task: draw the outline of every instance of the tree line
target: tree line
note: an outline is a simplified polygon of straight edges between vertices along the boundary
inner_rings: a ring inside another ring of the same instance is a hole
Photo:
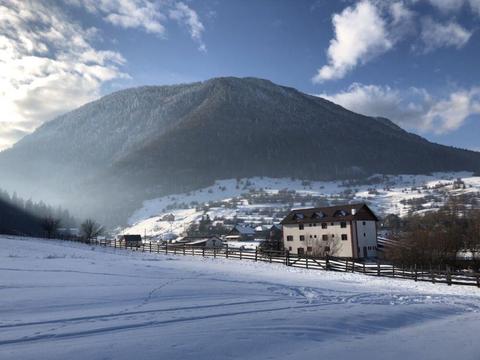
[[[63,208],[60,206],[55,207],[47,204],[45,202],[41,201],[36,202],[31,199],[26,200],[19,196],[14,192],[11,196],[7,191],[0,189],[0,200],[14,207],[20,211],[26,213],[39,219],[43,219],[49,217],[57,219],[60,221],[63,227],[75,227],[78,225],[78,221],[70,214],[68,210]]]
[[[6,234],[17,235],[38,236],[50,238],[59,237],[69,238],[70,237],[80,237],[88,242],[100,235],[104,232],[104,228],[94,220],[88,219],[80,223],[77,219],[70,214],[68,210],[59,206],[55,207],[47,204],[42,201],[35,202],[31,199],[25,200],[17,195],[15,191],[11,196],[7,191],[0,189],[0,233]],[[65,231],[60,232],[61,228]]]
[[[415,264],[425,267],[444,268],[448,266],[465,267],[465,263],[473,269],[478,270],[480,266],[480,209],[468,207],[457,198],[453,197],[448,200],[446,204],[437,211],[423,214],[413,214],[401,219],[390,217],[388,220],[391,226],[393,239],[398,240],[397,245],[386,250],[385,255],[386,259],[398,264],[407,265]]]

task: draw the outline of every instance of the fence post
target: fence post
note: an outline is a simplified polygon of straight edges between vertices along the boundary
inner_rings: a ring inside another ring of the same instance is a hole
[[[205,247],[203,247],[202,250],[202,256],[205,257]]]
[[[149,245],[149,251],[151,254],[152,250],[152,243],[150,240]]]
[[[242,260],[242,249],[240,246],[240,255],[239,259]]]
[[[431,265],[430,264],[430,269],[432,281],[433,285],[435,282],[435,276],[434,271]]]
[[[165,245],[165,254],[168,254],[168,242],[166,242]]]
[[[447,275],[446,273],[447,278],[447,282],[448,286],[451,286],[452,282],[451,275],[450,267],[451,266],[447,265]]]
[[[116,239],[114,239],[114,247],[116,250],[117,245],[116,247]]]
[[[480,276],[477,272],[476,277],[477,287],[479,287],[480,289]]]
[[[366,270],[365,265],[365,263],[361,264],[363,265],[363,272],[365,275]]]
[[[228,246],[228,242],[226,245],[226,258],[230,257],[229,256],[229,254],[228,251],[229,253]]]
[[[156,243],[157,247],[157,255],[160,251],[160,245],[157,241],[157,245]]]
[[[345,272],[348,272],[348,259],[346,259],[345,264]]]
[[[417,276],[418,278],[417,270],[417,266],[415,263],[414,268],[414,273],[415,271],[414,277],[416,283],[417,281]]]
[[[258,247],[256,247],[255,250],[255,263],[257,261],[258,257]]]
[[[214,256],[215,259],[216,257],[216,248],[215,246],[213,250]]]
[[[310,268],[309,267],[308,262],[308,254],[305,259],[306,259],[306,269]]]
[[[183,254],[185,257],[186,253],[186,245],[184,242],[183,247]]]
[[[326,258],[326,264],[325,269],[328,270],[330,269],[329,256],[327,253]]]
[[[395,265],[392,265],[392,277],[395,278]]]
[[[380,264],[378,260],[377,261],[377,276],[380,276]]]
[[[290,252],[287,250],[285,254],[285,262],[286,266],[290,266]],[[271,260],[271,257],[270,258]]]

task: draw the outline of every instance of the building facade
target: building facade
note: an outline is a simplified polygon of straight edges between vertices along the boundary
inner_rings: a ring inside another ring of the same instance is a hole
[[[292,253],[322,257],[326,255],[349,258],[373,258],[377,256],[377,225],[378,218],[366,204],[350,204],[339,206],[292,210],[281,223],[283,227],[283,242],[284,248]]]

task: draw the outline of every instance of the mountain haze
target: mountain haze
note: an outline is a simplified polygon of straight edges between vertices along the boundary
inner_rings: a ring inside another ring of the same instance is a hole
[[[91,209],[96,203],[101,211],[115,211],[127,204],[128,208],[137,206],[141,200],[163,194],[194,189],[211,183],[216,179],[257,176],[325,179],[363,177],[376,173],[426,173],[434,171],[480,170],[480,154],[432,143],[419,136],[407,132],[386,119],[358,115],[322,98],[305,94],[291,88],[276,85],[269,81],[253,78],[217,78],[203,82],[169,86],[150,86],[124,90],[104,97],[45,124],[10,149],[0,153],[0,168],[3,186],[17,191],[68,199],[73,208]]]

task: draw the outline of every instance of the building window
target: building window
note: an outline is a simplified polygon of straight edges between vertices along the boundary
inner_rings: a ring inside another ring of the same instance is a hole
[[[366,233],[364,233],[363,236],[366,237]]]
[[[347,234],[342,234],[341,236],[341,240],[348,240],[348,238]]]
[[[366,224],[365,220],[364,222],[363,220],[362,225],[365,226]]]
[[[317,238],[317,235],[314,235],[314,238]]]
[[[312,247],[310,246],[308,247],[307,248],[307,252],[310,253],[312,252]]]
[[[292,247],[288,247],[288,250],[291,251],[292,251]]]
[[[299,230],[303,230],[304,228],[304,224],[300,224],[298,225],[299,229]]]
[[[312,239],[312,235],[309,235],[310,239]]]
[[[321,225],[322,229],[327,229],[327,223],[322,223]]]
[[[322,240],[327,241],[328,241],[328,235],[324,234],[323,236],[322,234]]]
[[[335,236],[335,234],[331,234],[331,237],[334,238]]]
[[[297,250],[298,255],[304,255],[304,249],[303,247],[299,247]]]
[[[341,223],[341,228],[346,228],[347,226],[346,222],[341,222],[340,225]]]
[[[292,235],[288,235],[287,237],[287,241],[293,241],[293,236]]]
[[[305,236],[304,235],[300,235],[300,241],[304,241],[305,240]]]

